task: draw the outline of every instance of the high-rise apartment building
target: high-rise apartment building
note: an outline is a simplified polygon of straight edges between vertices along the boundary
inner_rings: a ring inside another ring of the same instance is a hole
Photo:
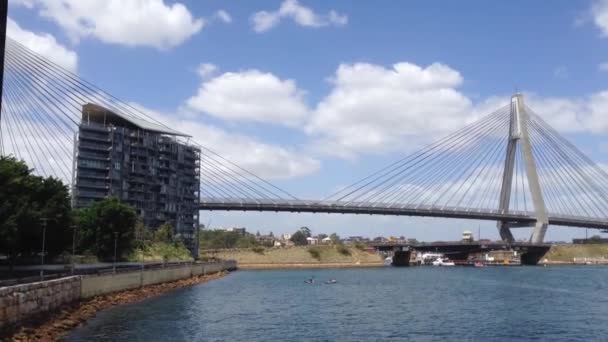
[[[73,207],[85,207],[95,201],[112,196],[133,206],[146,227],[152,230],[165,223],[169,223],[175,228],[176,236],[180,237],[193,254],[197,255],[197,233],[199,222],[198,206],[200,181],[199,177],[200,157],[200,148],[178,141],[178,137],[185,138],[189,136],[158,124],[114,112],[94,104],[85,104],[82,110],[82,118],[76,138],[74,151],[73,190]]]

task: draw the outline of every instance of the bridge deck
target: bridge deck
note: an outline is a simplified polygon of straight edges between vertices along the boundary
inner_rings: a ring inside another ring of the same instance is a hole
[[[503,221],[526,224],[533,224],[536,220],[533,215],[527,212],[511,212],[505,213],[498,210],[484,210],[448,207],[410,206],[388,206],[381,203],[348,202],[328,201],[286,200],[265,200],[253,201],[249,199],[236,200],[232,199],[221,200],[215,199],[201,199],[199,209],[210,211],[216,210],[229,211],[291,212],[296,213],[328,213],[374,215],[411,216],[436,217]],[[552,225],[602,229],[608,229],[608,220],[593,219],[577,217],[565,217],[549,216],[549,224]]]

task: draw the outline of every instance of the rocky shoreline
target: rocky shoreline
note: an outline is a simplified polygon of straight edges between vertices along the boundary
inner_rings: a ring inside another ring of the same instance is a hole
[[[118,305],[127,304],[137,302],[169,292],[176,289],[192,286],[210,281],[225,276],[229,272],[223,271],[214,274],[197,276],[172,282],[148,286],[136,289],[123,291],[106,295],[99,296],[64,307],[56,311],[29,321],[22,324],[11,331],[5,331],[4,335],[0,335],[0,341],[56,341],[66,336],[74,329],[85,324],[87,320],[95,316],[97,312]]]

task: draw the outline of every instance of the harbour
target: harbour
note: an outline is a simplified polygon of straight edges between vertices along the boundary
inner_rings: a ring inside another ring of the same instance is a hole
[[[435,267],[340,269],[238,271],[217,280],[138,303],[115,307],[102,312],[67,337],[67,341],[197,340],[304,341],[439,341],[448,339],[497,341],[513,340],[600,341],[608,334],[608,328],[603,323],[608,312],[606,290],[608,286],[608,268],[559,266],[543,268],[539,267],[484,268],[460,267],[445,268]],[[312,277],[317,280],[313,285],[303,282]],[[337,279],[337,284],[324,284],[328,279]]]

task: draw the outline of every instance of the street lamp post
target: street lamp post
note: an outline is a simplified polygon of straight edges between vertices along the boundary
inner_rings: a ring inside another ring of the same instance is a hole
[[[71,270],[71,272],[72,276],[75,272],[75,261],[74,256],[75,258],[76,237],[76,233],[78,226],[79,225],[72,225],[73,233],[72,249],[71,262],[72,265]]]
[[[118,232],[114,232],[114,251],[113,268],[113,273],[116,273],[116,268],[117,250],[117,242]]]
[[[41,280],[44,280],[44,262],[45,248],[46,230],[48,219],[49,218],[41,218],[40,220],[42,224],[43,229],[42,236],[42,244],[41,257],[41,261],[40,276]]]

